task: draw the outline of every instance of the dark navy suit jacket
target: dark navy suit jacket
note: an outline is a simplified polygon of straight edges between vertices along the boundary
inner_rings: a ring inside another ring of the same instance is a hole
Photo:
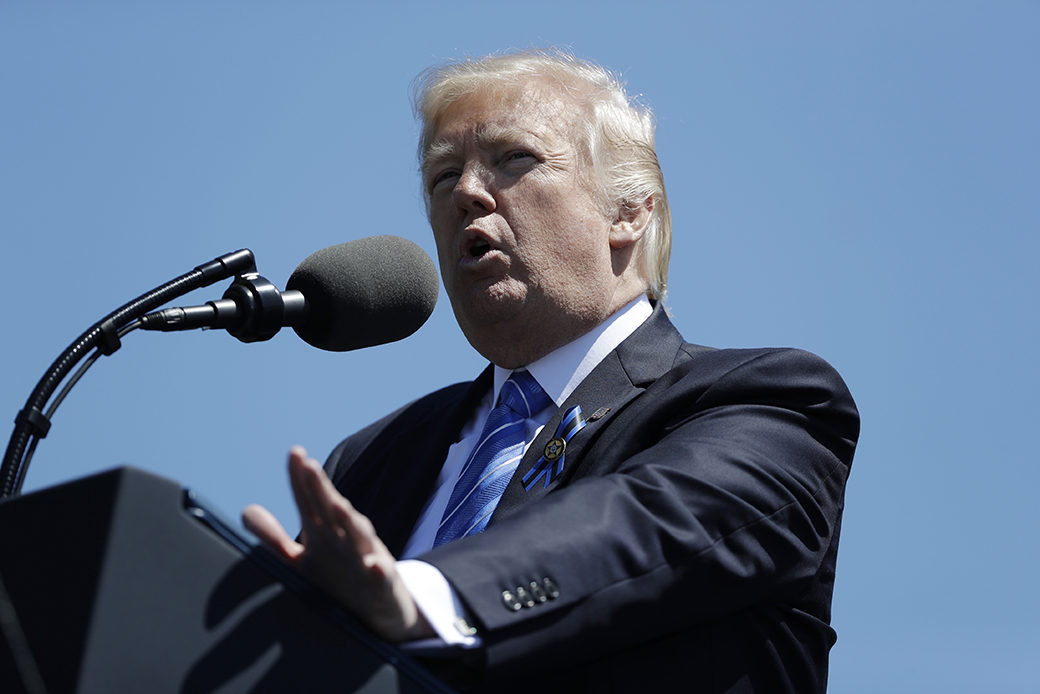
[[[463,669],[481,692],[824,692],[828,654],[836,636],[828,624],[844,491],[859,430],[858,412],[844,382],[824,360],[796,349],[717,350],[685,343],[658,305],[652,316],[589,374],[534,440],[484,534],[451,542],[420,557],[438,568],[461,596],[485,644]],[[432,490],[449,448],[491,384],[491,368],[470,384],[458,384],[426,396],[348,438],[333,453],[325,467],[338,488],[371,520],[391,551],[398,556]],[[520,479],[538,460],[565,411],[578,404],[586,416],[601,413],[567,444],[564,471],[548,485],[525,491]]]

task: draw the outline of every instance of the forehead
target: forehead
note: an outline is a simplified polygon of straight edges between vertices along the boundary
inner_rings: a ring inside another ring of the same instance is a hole
[[[500,142],[532,137],[544,140],[573,141],[577,132],[576,127],[582,120],[581,109],[575,99],[555,85],[531,80],[514,86],[484,88],[460,98],[447,107],[438,119],[426,155],[435,154],[447,147],[453,149],[461,144],[462,139],[472,138],[479,147],[490,148]]]

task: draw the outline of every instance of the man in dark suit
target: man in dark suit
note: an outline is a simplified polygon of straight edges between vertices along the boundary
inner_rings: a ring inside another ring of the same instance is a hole
[[[455,64],[427,73],[417,100],[424,127],[421,149],[424,186],[443,279],[457,319],[470,343],[492,363],[479,379],[425,396],[345,440],[322,469],[299,448],[290,454],[290,473],[304,528],[297,542],[258,506],[245,510],[246,526],[384,637],[439,656],[482,691],[575,691],[818,692],[826,688],[827,654],[835,638],[828,622],[844,489],[858,432],[856,408],[841,379],[824,361],[795,350],[715,350],[685,343],[663,310],[671,227],[649,114],[631,106],[621,86],[606,71],[564,55],[529,52]],[[507,429],[516,437],[488,453]]]

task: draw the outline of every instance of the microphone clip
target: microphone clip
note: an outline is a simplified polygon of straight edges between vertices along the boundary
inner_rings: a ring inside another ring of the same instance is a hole
[[[221,299],[198,306],[165,309],[145,316],[141,320],[141,328],[145,330],[173,331],[222,328],[242,342],[249,343],[269,340],[283,327],[302,324],[308,316],[308,306],[303,294],[295,289],[281,292],[265,278],[254,272],[238,274]]]
[[[253,272],[238,275],[219,301],[209,303],[215,305],[219,316],[230,322],[226,325],[219,322],[212,327],[226,328],[228,333],[245,343],[265,341],[277,334],[281,328],[304,322],[307,312],[307,306],[302,293],[295,291],[281,292],[265,278]]]

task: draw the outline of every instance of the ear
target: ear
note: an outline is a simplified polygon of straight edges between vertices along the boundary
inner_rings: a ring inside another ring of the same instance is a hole
[[[618,217],[611,226],[609,241],[611,248],[620,249],[633,245],[641,239],[646,231],[652,218],[654,203],[652,195],[640,203],[632,203],[624,202],[619,206]]]

